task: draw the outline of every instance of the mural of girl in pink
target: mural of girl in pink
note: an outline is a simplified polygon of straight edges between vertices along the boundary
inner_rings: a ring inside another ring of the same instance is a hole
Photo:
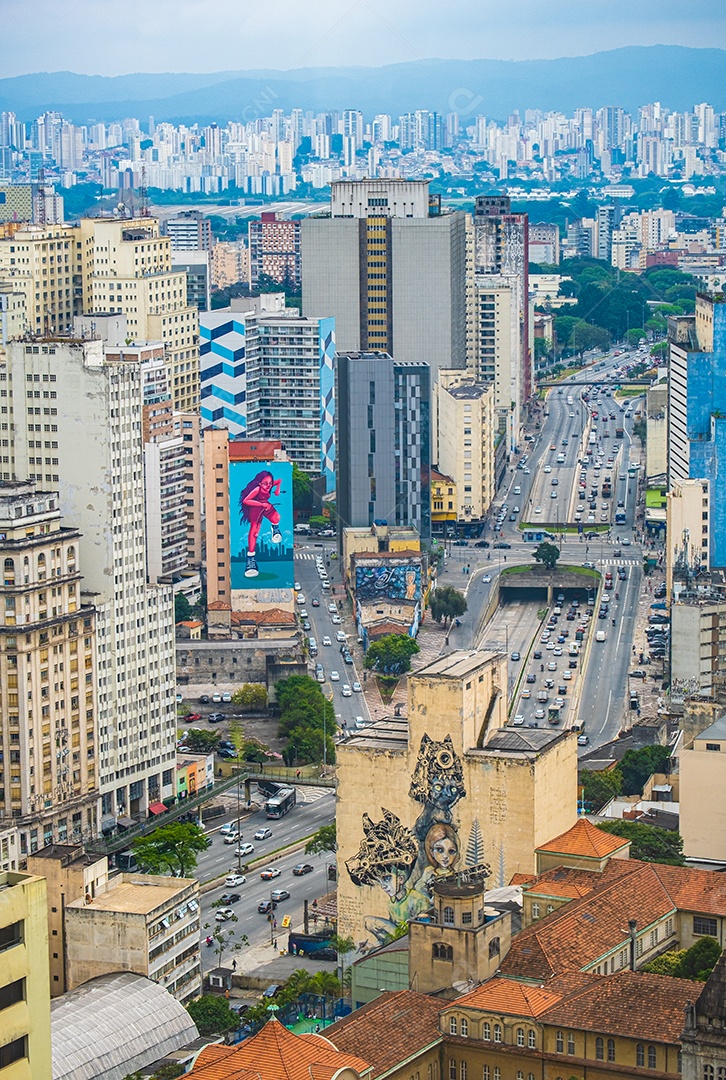
[[[249,526],[247,545],[245,578],[257,577],[259,572],[256,559],[257,543],[263,519],[267,519],[272,529],[271,542],[278,545],[282,540],[282,534],[279,528],[280,514],[270,501],[271,496],[280,496],[282,479],[274,479],[271,472],[262,470],[252,479],[241,492],[239,502],[241,524],[247,522]]]

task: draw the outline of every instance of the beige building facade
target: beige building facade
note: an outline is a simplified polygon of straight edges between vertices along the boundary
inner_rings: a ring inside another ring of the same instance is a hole
[[[359,940],[382,941],[395,925],[432,907],[432,884],[458,872],[479,868],[489,886],[506,883],[514,873],[533,871],[536,847],[569,827],[576,821],[576,734],[539,729],[507,730],[507,657],[503,654],[457,652],[441,658],[409,677],[408,716],[379,721],[338,746],[338,797],[337,804],[339,932]]]
[[[451,477],[455,482],[458,524],[476,524],[486,517],[495,494],[494,442],[495,434],[494,383],[477,383],[465,373],[441,370],[434,392],[436,400],[436,461],[441,472]]]
[[[669,602],[678,591],[677,584],[686,582],[698,568],[709,566],[710,536],[710,482],[705,479],[684,479],[672,481],[667,495],[666,512],[666,577],[667,595]]]
[[[43,878],[23,873],[1,872],[0,877],[0,996],[3,1006],[0,1010],[0,1071],[7,1080],[52,1080],[50,1023],[50,1004],[46,899],[46,885]]]
[[[726,862],[726,770],[723,765],[726,758],[726,716],[722,716],[694,739],[691,747],[680,750],[679,757],[680,779],[680,831],[683,838],[684,854],[687,858],[715,863]]]
[[[73,316],[82,310],[81,279],[81,266],[78,229],[67,225],[53,225],[43,226],[27,225],[9,238],[0,240],[0,279],[11,283],[13,290],[22,292],[25,297],[27,331],[37,334],[52,334],[66,332],[73,322]]]
[[[131,970],[161,984],[178,1000],[187,1002],[200,995],[201,987],[199,884],[195,879],[175,878],[135,874],[124,874],[110,882],[109,888],[94,897],[80,899],[67,905],[65,913],[67,968],[67,986],[70,991],[91,978],[114,971]]]

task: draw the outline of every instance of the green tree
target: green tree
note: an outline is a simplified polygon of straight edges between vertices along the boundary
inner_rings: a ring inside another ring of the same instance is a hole
[[[584,770],[580,773],[579,782],[582,793],[583,802],[590,808],[592,813],[596,813],[614,797],[620,794],[622,790],[622,776],[618,769],[603,771],[591,771]]]
[[[640,328],[630,328],[626,334],[626,340],[631,346],[636,347],[642,340],[646,339],[647,336],[644,330]]]
[[[546,541],[542,541],[538,546],[533,555],[535,561],[541,562],[546,569],[550,570],[554,570],[560,555],[560,549],[555,545]]]
[[[437,623],[443,622],[446,629],[454,619],[463,615],[467,610],[468,605],[465,596],[461,592],[450,586],[441,586],[431,592],[429,600],[429,605],[432,616]]]
[[[293,496],[293,509],[296,511],[302,511],[309,510],[312,492],[312,484],[309,476],[293,462],[292,474]]]
[[[364,663],[365,668],[386,675],[400,676],[409,670],[411,657],[420,651],[419,646],[413,638],[404,634],[390,634],[384,636],[369,646],[365,656]]]
[[[610,343],[610,333],[603,327],[594,325],[583,320],[579,320],[573,328],[570,340],[570,347],[580,355],[586,351],[598,348],[604,350],[608,348]]]
[[[637,750],[627,750],[619,766],[623,779],[623,793],[627,795],[642,795],[644,785],[653,773],[666,773],[670,771],[670,751],[668,747],[657,745],[653,745]]]
[[[217,748],[221,737],[215,731],[208,731],[201,729],[192,728],[187,733],[185,737],[185,742],[188,749],[194,753],[213,753]]]
[[[674,865],[685,865],[685,860],[682,852],[683,840],[679,833],[637,822],[618,820],[599,822],[598,827],[609,833],[631,840],[631,857],[641,861],[648,861]]]
[[[207,839],[202,829],[193,824],[173,822],[161,826],[148,835],[137,839],[133,842],[132,849],[140,865],[146,870],[152,873],[161,873],[165,871],[181,877],[191,877],[197,865],[197,855],[207,849]]]
[[[187,1009],[201,1035],[223,1034],[228,1031],[235,1029],[239,1023],[238,1017],[230,1008],[225,998],[214,995],[202,995],[201,997],[189,1003]]]
[[[305,849],[305,854],[315,854],[327,852],[333,852],[337,850],[337,840],[336,823],[322,826],[310,839],[307,843]]]
[[[265,709],[267,705],[267,690],[265,684],[255,683],[246,683],[233,693],[232,698],[232,703],[247,712],[253,712]]]
[[[705,936],[685,951],[678,968],[678,977],[686,978],[705,982],[720,957],[722,949],[718,941],[711,937]]]
[[[335,744],[332,736],[331,727],[335,721],[330,719],[325,736],[322,729],[304,726],[298,726],[292,729],[289,734],[289,748],[288,759],[290,763],[305,764],[315,764],[325,761],[331,765],[335,760]]]
[[[687,950],[670,950],[655,958],[641,969],[646,972],[674,977],[679,977],[678,970]]]
[[[183,593],[180,592],[175,594],[174,600],[175,616],[175,622],[177,623],[191,619],[193,613],[192,608],[187,598]]]

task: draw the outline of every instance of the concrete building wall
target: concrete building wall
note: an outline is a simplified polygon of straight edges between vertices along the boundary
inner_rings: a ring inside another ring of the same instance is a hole
[[[666,476],[668,466],[668,433],[667,428],[668,388],[667,383],[662,383],[649,389],[646,395],[646,422],[647,426],[646,451],[646,478],[652,478]]]
[[[471,381],[465,373],[440,371],[436,394],[437,438],[436,461],[442,472],[454,479],[457,495],[457,519],[460,523],[477,522],[486,516],[495,494],[494,455],[494,385],[490,383],[484,387]]]
[[[336,345],[338,353],[359,351],[362,347],[361,334],[361,298],[359,232],[359,222],[351,218],[320,218],[312,216],[303,220],[301,227],[301,246],[303,314],[311,317],[326,313],[336,318]]]
[[[720,745],[720,752],[707,749],[707,743],[696,738],[691,749],[682,750],[679,755],[680,771],[680,810],[679,827],[684,843],[684,855],[688,858],[706,860],[710,862],[726,862],[726,772],[723,764],[726,759],[726,741],[713,740],[713,745]]]
[[[13,289],[24,293],[28,329],[37,334],[52,334],[67,331],[81,307],[77,292],[80,282],[80,267],[77,244],[80,230],[66,225],[38,226],[30,225],[17,232],[12,238],[0,240],[0,279],[11,284]]]
[[[687,570],[691,574],[695,568],[706,567],[710,564],[710,533],[711,525],[710,502],[710,483],[706,480],[692,480],[684,479],[673,482],[667,494],[666,513],[666,583],[668,600],[673,596],[674,581],[683,580]]]

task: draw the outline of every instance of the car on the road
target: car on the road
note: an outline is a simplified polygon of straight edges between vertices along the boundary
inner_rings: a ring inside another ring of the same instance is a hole
[[[487,574],[485,575],[484,575],[482,579],[482,583],[486,584],[491,583],[491,575]]]
[[[343,655],[344,664],[345,663],[348,665],[352,665],[354,662],[352,654],[350,652],[346,652]]]
[[[596,565],[594,562],[590,561],[586,561],[582,563],[583,567],[583,568],[594,569],[592,570],[596,569]]]
[[[552,469],[551,465],[545,465],[543,471],[546,473],[551,473]]]
[[[241,834],[236,828],[229,831],[224,834],[224,843],[229,845],[237,843],[241,838]]]
[[[486,540],[481,540],[476,542],[474,546],[477,548],[490,548],[490,542]]]
[[[276,903],[286,900],[290,897],[290,892],[284,888],[272,890],[271,896],[271,900]]]
[[[241,894],[233,892],[224,892],[220,898],[220,902],[224,905],[230,905],[237,902],[241,899]]]
[[[356,681],[352,685],[352,689],[354,693],[362,693],[362,687],[360,683]]]
[[[293,876],[303,876],[314,871],[314,865],[307,863],[301,863],[294,866],[292,872]]]
[[[246,842],[238,846],[235,850],[234,855],[242,857],[254,853],[254,845],[248,842]]]
[[[231,833],[231,832],[238,831],[236,823],[232,822],[227,822],[220,827],[220,833],[223,837]]]
[[[558,495],[557,491],[553,490],[550,494],[550,498],[555,500],[558,496]]]
[[[215,914],[215,920],[221,922],[226,921],[234,917],[235,913],[231,907],[222,907],[217,910]]]
[[[622,539],[621,542],[622,546],[626,547],[631,546],[632,542],[629,538],[625,537],[627,538]]]
[[[336,641],[339,643],[345,643],[347,640],[347,635],[344,631],[340,630],[336,632]]]
[[[209,723],[220,723],[226,719],[226,714],[222,713],[212,713],[208,715],[207,719]]]
[[[579,734],[577,741],[578,745],[583,746],[587,746],[589,743],[589,737],[585,734]]]
[[[222,698],[220,692],[215,692],[212,696],[212,702],[215,703],[221,703]]]
[[[557,663],[554,661],[550,661],[547,665],[547,670],[552,671],[556,671],[557,669]]]
[[[295,592],[299,592],[302,590],[302,586],[300,582],[296,581],[294,583],[294,590]]]
[[[246,883],[246,876],[238,872],[231,871],[225,878],[225,886],[229,888],[235,888]]]
[[[202,704],[209,704],[210,700],[209,696],[205,694],[201,694],[199,698],[199,703]]]
[[[341,692],[343,697],[351,697],[353,692],[349,684],[343,684],[341,688]]]
[[[526,677],[526,682],[529,684],[534,684],[536,681],[536,677],[537,676],[532,673],[528,673]]]
[[[273,867],[267,867],[261,871],[260,875],[261,879],[266,880],[271,880],[280,876],[281,873],[280,869]]]
[[[263,914],[268,914],[276,908],[276,903],[269,899],[259,901],[257,912]]]
[[[237,755],[236,751],[227,747],[220,747],[217,751],[218,756],[226,760],[230,760],[235,759]]]
[[[521,658],[520,653],[516,651],[515,651],[511,653],[511,660],[514,661],[519,661]]]
[[[511,543],[503,541],[497,541],[493,546],[497,549],[505,549],[507,550],[511,548]]]
[[[554,699],[554,704],[555,706],[559,706],[561,709],[564,705],[564,701],[563,697],[559,696]]]
[[[523,714],[516,714],[512,721],[513,726],[521,726],[524,724],[525,718]]]
[[[306,598],[304,594],[302,593],[298,593],[297,596],[297,601],[298,605],[304,605],[306,602]]]
[[[542,513],[542,507],[538,505],[534,509],[535,516]]]
[[[535,650],[533,653],[533,657],[535,660],[539,660],[542,658],[542,654],[541,650]]]
[[[321,644],[324,646],[330,646],[332,645],[332,641],[330,637],[326,635],[324,636],[323,636],[321,640]]]
[[[578,504],[576,508],[576,512],[580,513],[584,512],[584,505],[582,504]]]
[[[330,614],[336,614],[337,612],[337,608],[336,604],[332,602],[328,604],[327,609]]]
[[[330,620],[333,625],[341,625],[342,621],[341,617],[340,616],[336,614],[337,615],[331,615],[331,620]]]
[[[545,713],[543,709],[540,708],[535,711],[534,716],[536,720],[544,719],[545,715]]]
[[[331,682],[340,682],[340,673],[336,670],[331,670],[330,674],[330,678]]]
[[[531,697],[531,691],[527,688],[525,688],[521,693],[521,697],[526,700],[529,700]]]
[[[272,837],[272,832],[269,828],[265,827],[260,827],[254,834],[253,838],[258,841],[266,839]]]
[[[313,598],[312,597],[311,604],[313,607],[319,607],[320,605],[320,601],[317,597]]]
[[[561,656],[563,651],[560,645],[555,645],[553,649],[553,652],[555,656]]]
[[[300,618],[303,620],[305,620],[309,619],[309,613],[304,609],[298,613]]]

